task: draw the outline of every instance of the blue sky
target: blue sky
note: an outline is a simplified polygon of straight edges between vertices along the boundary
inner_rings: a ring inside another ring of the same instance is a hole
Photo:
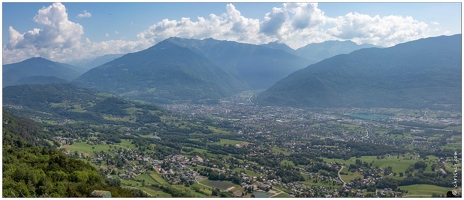
[[[171,36],[200,39],[210,38],[256,44],[262,44],[274,41],[283,42],[295,49],[311,43],[332,40],[350,40],[359,44],[368,43],[383,46],[388,46],[425,37],[457,34],[461,33],[461,3],[320,3],[316,4],[294,3],[177,3],[63,3],[4,3],[2,5],[2,29],[3,63],[17,62],[32,57],[39,56],[56,61],[64,62],[115,53],[127,53],[145,49]]]

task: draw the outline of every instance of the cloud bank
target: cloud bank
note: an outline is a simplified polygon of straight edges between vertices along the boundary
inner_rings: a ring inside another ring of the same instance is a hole
[[[317,3],[285,3],[279,8],[274,7],[270,12],[264,14],[262,19],[247,18],[232,4],[228,4],[224,13],[220,15],[211,14],[207,17],[199,17],[194,20],[189,18],[173,19],[164,19],[154,24],[138,34],[136,41],[120,40],[111,40],[100,42],[93,42],[84,36],[84,27],[78,23],[70,21],[64,5],[60,3],[54,3],[51,5],[40,9],[33,19],[41,28],[35,28],[24,33],[20,33],[10,26],[9,31],[9,42],[3,48],[3,62],[8,63],[21,61],[30,57],[39,56],[61,62],[98,56],[108,54],[128,53],[145,49],[169,37],[178,37],[199,39],[210,38],[256,44],[262,44],[278,40],[294,48],[298,48],[314,42],[322,42],[328,40],[350,40],[359,44],[366,43],[382,46],[390,46],[400,43],[430,36],[431,29],[427,23],[416,20],[412,17],[394,16],[373,16],[357,13],[349,13],[343,16],[333,17],[326,16],[323,11],[319,9]],[[91,13],[84,10],[77,18],[91,17]],[[438,23],[432,22],[435,30]]]

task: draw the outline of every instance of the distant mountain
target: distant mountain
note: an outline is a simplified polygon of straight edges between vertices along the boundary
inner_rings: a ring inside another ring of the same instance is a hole
[[[38,76],[32,76],[24,77],[15,82],[14,85],[33,84],[44,84],[61,83],[65,83],[69,82],[63,79],[52,76],[44,76],[40,75]]]
[[[169,38],[170,41],[180,46],[185,47],[202,54],[218,65],[223,67],[238,78],[243,80],[251,87],[257,89],[264,89],[269,87],[273,84],[291,73],[308,65],[312,62],[311,61],[281,50],[274,49],[259,45],[247,44],[229,41],[222,41],[211,39],[198,40],[194,39]]]
[[[297,50],[293,49],[284,43],[279,42],[275,41],[277,42],[271,42],[266,44],[260,45],[268,48],[282,50],[292,54],[295,54],[296,56],[296,51]]]
[[[25,78],[29,77],[46,76],[52,76],[69,81],[78,77],[81,73],[79,72],[77,67],[66,64],[51,61],[40,57],[31,58],[18,63],[4,65],[2,70],[3,74],[3,87],[17,84],[17,81],[21,82],[25,82]]]
[[[202,55],[180,46],[169,40],[165,40],[148,49],[139,52],[127,54],[103,65],[92,69],[84,74],[73,82],[78,85],[112,93],[118,94],[125,97],[158,103],[185,102],[206,102],[217,101],[221,98],[228,96],[240,91],[247,89],[246,84],[239,80],[229,73],[222,69]]]
[[[118,58],[122,57],[124,54],[107,54],[109,55],[105,55],[97,57],[92,59],[88,59],[82,60],[71,61],[70,64],[83,68],[85,70],[84,72],[96,67],[102,65],[115,59]]]
[[[322,60],[328,58],[341,54],[347,54],[359,49],[377,47],[370,44],[366,44],[358,45],[351,41],[326,41],[321,43],[312,43],[300,48],[295,51],[295,54],[304,58],[315,61],[314,63]]]
[[[455,35],[422,39],[397,45],[389,48],[371,48],[358,50],[346,55],[338,55],[309,66],[290,75],[286,78],[281,80],[257,97],[255,101],[263,105],[275,105],[317,107],[390,107],[413,108],[461,108],[462,47],[461,35]]]

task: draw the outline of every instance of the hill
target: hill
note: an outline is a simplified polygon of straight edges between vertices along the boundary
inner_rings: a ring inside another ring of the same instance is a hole
[[[79,87],[69,84],[49,84],[47,85],[22,85],[5,87],[3,91],[3,105],[8,108],[13,114],[30,117],[36,120],[55,124],[75,122],[100,123],[106,123],[110,124],[122,121],[121,123],[140,124],[156,122],[160,120],[160,116],[164,111],[160,110],[157,106],[128,101],[107,93],[101,93],[94,90]]]
[[[141,191],[124,189],[121,186],[109,185],[97,170],[89,164],[79,160],[69,158],[63,153],[55,149],[44,147],[39,147],[29,143],[29,139],[22,137],[38,134],[45,135],[39,125],[32,121],[14,116],[3,110],[2,149],[3,154],[2,164],[3,168],[2,175],[2,197],[18,197],[90,197],[93,190],[103,190],[111,192],[112,197],[147,197]]]
[[[247,88],[246,84],[236,78],[216,65],[205,57],[187,48],[182,47],[174,43],[169,40],[165,40],[148,49],[139,52],[127,54],[122,57],[90,70],[74,81],[75,84],[85,87],[94,88],[99,90],[118,94],[125,97],[158,103],[187,102],[194,102],[216,101],[221,98],[234,94]]]
[[[255,100],[261,104],[270,105],[303,106],[308,107],[393,107],[410,108],[461,107],[461,64],[462,60],[461,49],[461,35],[456,35],[422,39],[397,45],[393,47],[381,49],[377,48],[362,49],[346,55],[338,55],[309,66],[290,75],[286,78],[281,80],[269,89],[258,96]]]
[[[16,63],[4,65],[2,70],[3,74],[3,87],[15,85],[17,81],[23,82],[27,82],[27,77],[48,76],[52,76],[69,81],[76,78],[83,73],[78,67],[73,66],[66,64],[51,61],[40,57],[35,57],[37,58],[32,58]]]
[[[65,83],[69,82],[63,79],[52,76],[44,76],[38,75],[40,76],[32,76],[24,77],[15,82],[14,85],[34,84],[46,84],[61,83]]]
[[[258,89],[266,89],[279,80],[285,77],[291,73],[308,65],[313,62],[279,49],[274,49],[259,45],[246,44],[230,41],[222,41],[211,39],[204,39],[204,40],[173,38],[167,39],[178,45],[185,47],[204,55],[212,61],[226,70],[238,78],[246,82],[251,88]]]

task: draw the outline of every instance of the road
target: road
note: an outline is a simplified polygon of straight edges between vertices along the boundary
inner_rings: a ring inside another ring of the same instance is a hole
[[[197,179],[198,176],[196,176],[195,179],[195,181],[199,184],[208,188],[212,188],[212,187],[205,185],[199,182]]]
[[[339,171],[338,170],[338,175],[339,179],[343,182],[343,189],[346,185],[346,184],[341,177],[340,173],[344,167],[343,165]]]

